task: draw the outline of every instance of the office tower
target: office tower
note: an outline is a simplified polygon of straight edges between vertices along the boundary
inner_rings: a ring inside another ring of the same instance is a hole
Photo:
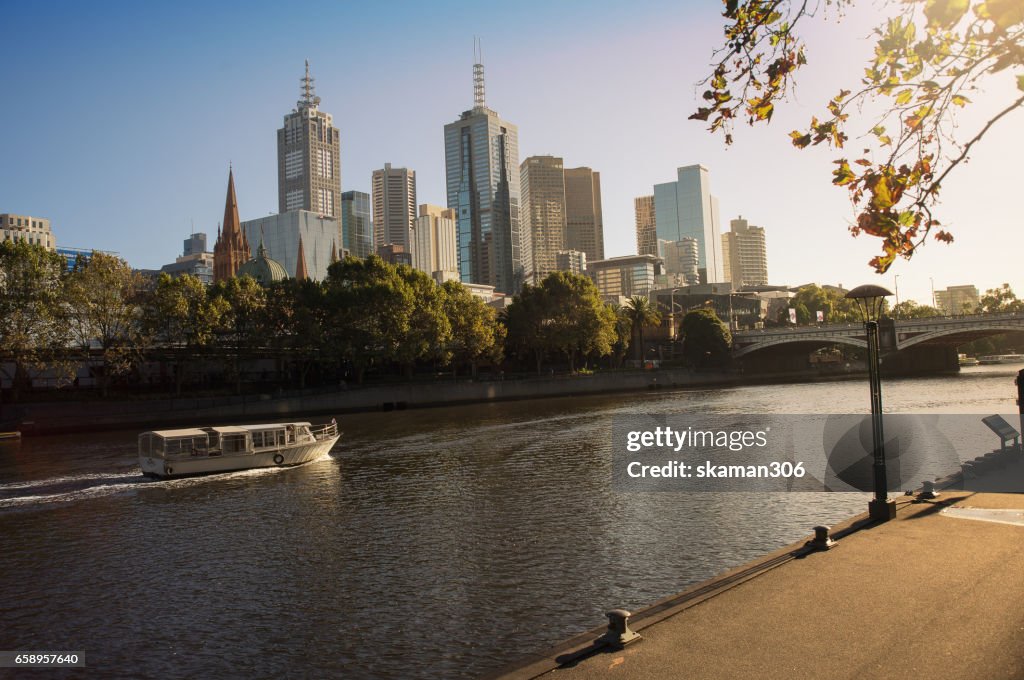
[[[209,252],[206,247],[207,245],[207,238],[206,233],[200,232],[190,234],[189,238],[184,240],[183,245],[183,256],[187,256],[199,253]]]
[[[530,156],[520,166],[521,208],[521,228],[530,234],[534,275],[537,282],[557,270],[556,256],[559,251],[566,249],[566,192],[562,158],[551,156]]]
[[[224,216],[222,224],[218,230],[218,236],[214,248],[214,282],[220,282],[235,276],[240,266],[250,259],[251,253],[248,240],[241,228],[233,178],[233,170],[229,168],[229,178]]]
[[[695,239],[686,237],[677,241],[659,240],[660,254],[664,260],[664,271],[671,279],[672,285],[683,285],[690,286],[700,283],[699,270],[699,248]]]
[[[585,252],[589,260],[604,260],[603,219],[601,201],[600,174],[586,167],[564,169],[566,219],[566,232],[564,248]]]
[[[751,285],[767,285],[768,280],[765,232],[763,228],[751,225],[741,217],[730,221],[730,231],[722,235],[722,250],[725,280],[732,282],[735,288]]]
[[[710,194],[708,169],[698,164],[677,168],[677,181],[655,185],[654,190],[655,220],[657,239],[668,241],[678,241],[685,237],[696,239],[698,246],[699,272],[702,283],[724,282],[724,268],[722,260],[718,200]]]
[[[341,195],[340,137],[331,115],[318,109],[320,98],[316,95],[307,59],[305,76],[301,79],[302,91],[295,109],[284,117],[284,126],[277,131],[279,186],[279,214],[296,210],[305,210],[331,217],[339,217],[341,207]]]
[[[952,315],[976,312],[980,304],[980,294],[978,288],[973,285],[948,286],[946,290],[934,290],[935,305],[946,314]]]
[[[56,246],[55,238],[52,232],[49,219],[24,215],[6,214],[0,214],[0,231],[3,241],[25,241],[32,244],[41,245],[50,251],[54,251]]]
[[[207,237],[205,233],[200,232],[191,234],[189,238],[184,240],[182,256],[177,257],[174,263],[167,264],[161,267],[160,272],[176,277],[186,274],[198,277],[206,286],[213,282],[214,262],[214,254],[206,250]]]
[[[283,265],[288,277],[298,278],[304,267],[307,278],[318,281],[326,279],[328,266],[343,248],[340,244],[342,240],[341,220],[305,210],[296,210],[273,215],[242,222],[242,229],[249,243],[264,243],[266,257]]]
[[[592,278],[602,297],[612,299],[627,298],[636,295],[647,295],[655,286],[656,278],[662,274],[662,259],[651,255],[630,255],[592,262],[587,264],[587,274]]]
[[[478,59],[474,67],[474,107],[444,127],[447,198],[448,207],[457,211],[460,277],[463,282],[495,286],[498,291],[510,294],[517,293],[524,282],[533,277],[532,248],[529,230],[520,228],[520,186],[517,127],[501,118],[485,105],[483,66]]]
[[[372,186],[374,246],[378,248],[383,245],[392,244],[402,245],[406,252],[411,252],[410,231],[416,218],[416,191],[415,172],[404,168],[393,168],[388,162],[383,169],[372,171]]]
[[[636,197],[634,201],[637,247],[638,254],[658,255],[658,240],[656,232],[654,200],[654,195]]]
[[[386,262],[393,265],[403,265],[412,266],[413,262],[411,253],[405,250],[404,246],[400,244],[385,244],[387,245],[378,246],[375,253]]]
[[[342,192],[342,211],[343,249],[353,256],[363,258],[374,252],[373,237],[373,228],[370,205],[370,195],[364,192],[356,191]]]
[[[412,246],[413,267],[431,275],[436,279],[445,279],[456,278],[458,273],[456,222],[454,210],[423,203],[419,208],[419,214],[413,227]]]
[[[576,274],[585,274],[587,267],[587,257],[584,252],[573,250],[561,250],[556,255],[556,266],[558,271],[564,271]]]

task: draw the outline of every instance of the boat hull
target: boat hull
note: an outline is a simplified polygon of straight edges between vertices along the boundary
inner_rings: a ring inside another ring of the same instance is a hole
[[[297,466],[319,458],[330,451],[341,436],[337,435],[325,439],[255,452],[230,455],[215,455],[168,459],[152,456],[140,456],[140,467],[144,475],[155,478],[164,479],[230,472],[252,469]]]

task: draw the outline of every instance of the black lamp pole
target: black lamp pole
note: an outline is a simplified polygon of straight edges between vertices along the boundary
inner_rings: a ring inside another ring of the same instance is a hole
[[[892,294],[887,289],[874,285],[864,285],[849,291],[846,297],[857,301],[863,312],[868,353],[868,364],[871,404],[873,447],[873,465],[874,499],[869,502],[869,514],[872,520],[887,521],[895,517],[895,503],[888,498],[888,490],[884,444],[883,416],[880,371],[880,355],[878,322],[884,297]]]

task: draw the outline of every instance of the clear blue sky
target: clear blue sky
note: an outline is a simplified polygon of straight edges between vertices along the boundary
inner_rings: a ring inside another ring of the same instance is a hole
[[[983,289],[1007,282],[1024,295],[1019,259],[1024,252],[1018,158],[1024,155],[1024,114],[1013,114],[945,189],[941,216],[958,239],[952,246],[932,243],[909,263],[900,261],[886,277],[876,277],[865,263],[879,250],[876,239],[852,239],[845,228],[853,215],[844,191],[831,187],[829,151],[797,152],[785,134],[804,123],[840,85],[855,84],[867,52],[872,8],[841,23],[816,23],[797,99],[767,128],[737,131],[737,144],[728,149],[690,120],[722,21],[716,1],[524,1],[513,3],[446,2],[192,3],[7,3],[2,13],[7,42],[0,65],[0,155],[0,211],[49,217],[60,245],[117,251],[135,267],[156,268],[180,254],[182,240],[195,228],[213,238],[222,215],[228,164],[233,163],[242,220],[277,211],[276,130],[298,97],[304,59],[309,58],[322,104],[342,133],[342,189],[369,191],[371,171],[387,162],[417,170],[418,201],[444,205],[443,126],[472,105],[472,36],[483,38],[488,105],[520,128],[520,155],[562,155],[569,167],[587,165],[601,172],[607,255],[631,254],[636,250],[632,199],[675,177],[676,166],[700,163],[710,168],[713,193],[720,197],[724,230],[737,214],[767,229],[770,279],[780,284],[878,282],[891,288],[897,273],[901,297],[930,302],[930,287],[973,283]],[[1010,87],[1008,74],[994,90]]]

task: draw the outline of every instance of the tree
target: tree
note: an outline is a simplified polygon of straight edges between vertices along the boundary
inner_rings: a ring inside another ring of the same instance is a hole
[[[855,302],[846,298],[837,290],[821,287],[814,284],[810,284],[800,288],[788,306],[796,309],[798,325],[803,325],[817,323],[817,311],[823,312],[824,323],[847,323],[859,320]],[[788,310],[784,309],[781,313],[788,323]]]
[[[298,280],[290,278],[270,284],[267,290],[267,304],[265,312],[266,330],[275,353],[284,363],[290,362],[296,367],[300,388],[305,388],[307,376],[327,352],[326,334],[328,313],[326,301],[326,289],[323,283],[308,279]]]
[[[983,313],[1016,312],[1024,311],[1024,301],[1019,300],[1008,283],[1004,283],[1001,287],[987,290],[981,298],[979,306],[979,311]]]
[[[654,307],[647,296],[637,295],[629,298],[623,308],[625,315],[630,321],[632,333],[638,337],[637,348],[637,359],[642,361],[644,348],[643,327],[655,327],[661,324],[661,315]]]
[[[30,383],[30,370],[55,365],[54,358],[64,353],[67,343],[65,316],[68,308],[62,302],[64,262],[60,256],[40,246],[22,241],[0,241],[0,358],[11,362],[14,370],[7,374],[12,383],[13,398],[17,402],[22,387]]]
[[[220,335],[219,343],[227,353],[235,384],[236,393],[241,393],[241,363],[244,358],[253,356],[258,346],[266,342],[267,308],[267,290],[249,275],[234,277],[212,284],[208,294],[213,298],[223,300],[225,312],[220,321],[223,331]]]
[[[144,283],[141,275],[133,270],[125,261],[115,256],[94,252],[85,265],[69,274],[65,287],[69,325],[76,342],[88,353],[93,343],[97,344],[101,353],[102,367],[98,382],[102,394],[106,397],[112,377],[127,374],[140,360],[147,341],[142,324],[140,304]]]
[[[931,306],[919,304],[912,300],[906,300],[894,306],[890,315],[895,319],[906,319],[929,318],[943,315],[942,311]]]
[[[143,308],[143,326],[160,345],[175,358],[175,392],[180,395],[186,369],[195,359],[198,352],[212,344],[216,330],[229,310],[229,304],[221,297],[208,296],[206,288],[200,279],[188,274],[173,278],[163,272],[158,279],[156,287],[146,298]]]
[[[698,367],[724,366],[729,363],[732,341],[731,334],[725,323],[710,309],[705,308],[691,311],[685,315],[682,322],[683,350],[684,357],[691,366]]]
[[[857,215],[850,232],[882,239],[882,253],[869,262],[878,272],[886,272],[897,256],[909,259],[930,233],[941,242],[954,240],[932,213],[942,184],[1001,119],[1024,105],[1024,4],[1018,0],[906,0],[888,5],[897,11],[875,28],[876,46],[859,85],[841,90],[828,102],[823,119],[812,118],[807,128],[789,133],[798,149],[821,144],[844,150],[852,122],[861,127],[853,136],[870,140],[859,158],[840,157],[834,161],[833,184],[848,189]],[[725,0],[725,44],[715,52],[712,74],[702,82],[709,88],[702,94],[706,103],[690,117],[709,122],[711,132],[723,132],[727,144],[732,144],[732,123],[743,118],[750,125],[771,120],[776,105],[788,97],[796,71],[807,62],[805,46],[797,30],[818,6],[803,0]],[[986,121],[963,134],[957,126],[957,113],[972,104],[969,96],[995,74],[1014,68],[1017,90]],[[840,12],[856,0],[824,0],[824,7]],[[863,111],[881,111],[871,118]]]
[[[522,358],[531,357],[535,362],[537,373],[541,373],[543,361],[548,349],[547,332],[548,304],[546,291],[542,287],[526,284],[514,298],[512,304],[505,309],[506,341],[510,353]]]
[[[478,366],[481,361],[489,361],[493,364],[500,364],[502,356],[502,346],[505,336],[505,327],[497,321],[497,311],[469,292],[459,281],[447,281],[442,285],[444,308],[451,330],[448,350],[451,354],[453,375],[457,375],[459,364],[469,364],[472,376],[476,378]]]
[[[444,300],[445,290],[435,283],[433,279],[425,273],[406,265],[401,265],[394,268],[397,275],[403,286],[404,295],[410,297],[412,301],[405,336],[401,338],[396,347],[395,358],[404,366],[407,376],[411,378],[416,361],[433,360],[446,365],[450,359],[449,341],[451,337],[451,324],[445,310]]]

